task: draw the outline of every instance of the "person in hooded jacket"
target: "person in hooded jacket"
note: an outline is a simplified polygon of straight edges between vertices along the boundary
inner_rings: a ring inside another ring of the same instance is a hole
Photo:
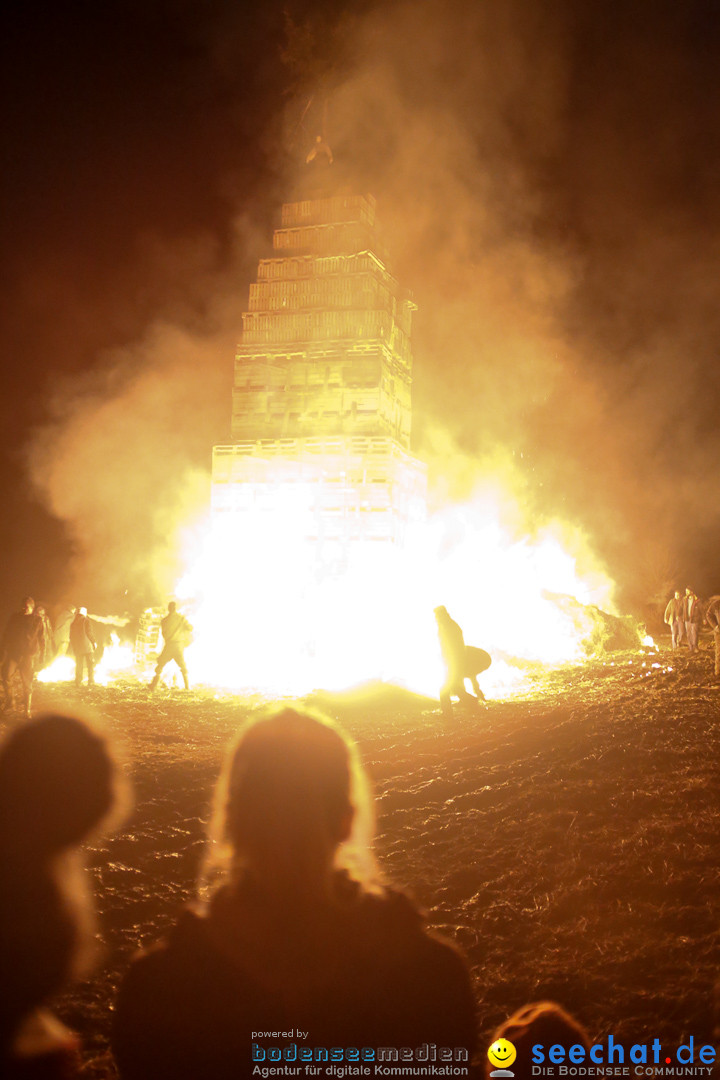
[[[195,1080],[199,1077],[227,1080],[253,1076],[252,1041],[263,1051],[266,1045],[260,1032],[308,1032],[301,1045],[312,1047],[418,1047],[425,1043],[464,1049],[471,1060],[476,1038],[473,993],[465,960],[450,943],[427,932],[417,909],[405,895],[378,884],[368,842],[370,801],[354,748],[335,726],[321,718],[287,709],[247,726],[234,749],[217,791],[212,850],[215,861],[206,875],[210,897],[203,906],[185,911],[169,938],[135,960],[122,983],[115,1009],[113,1048],[122,1080]],[[227,876],[217,883],[218,854]]]

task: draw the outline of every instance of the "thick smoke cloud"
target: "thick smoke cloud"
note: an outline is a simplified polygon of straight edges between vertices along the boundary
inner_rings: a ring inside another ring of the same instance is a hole
[[[717,145],[712,135],[719,102],[701,3],[681,10],[666,4],[622,6],[510,3],[428,3],[383,9],[366,22],[356,70],[338,89],[332,105],[339,150],[354,155],[374,182],[402,280],[413,285],[418,300],[415,403],[419,418],[430,416],[447,424],[463,449],[492,467],[496,455],[514,458],[531,522],[556,513],[584,526],[618,582],[626,603],[642,604],[686,577],[706,592],[718,587],[709,556],[720,523],[713,496],[720,459],[717,350],[720,316],[717,300]]]
[[[261,239],[247,219],[238,220],[235,232],[236,250],[220,274],[212,269],[215,260],[204,243],[162,246],[155,240],[153,261],[167,267],[176,278],[178,265],[185,267],[186,282],[179,292],[193,298],[184,308],[176,294],[166,320],[153,322],[137,343],[103,353],[90,373],[66,379],[57,386],[52,404],[53,419],[38,429],[28,452],[31,477],[54,515],[67,523],[76,553],[64,590],[69,598],[90,597],[90,603],[135,606],[140,600],[149,603],[172,591],[182,571],[183,533],[197,527],[208,511],[210,495],[210,452],[213,444],[229,440],[229,390],[232,380],[232,359],[246,301],[247,257],[255,262]]]
[[[718,589],[710,557],[719,522],[713,495],[720,455],[716,421],[718,397],[717,210],[712,199],[718,172],[717,146],[711,136],[719,106],[706,4],[634,3],[623,5],[461,0],[427,0],[366,8],[343,28],[342,62],[327,74],[329,135],[341,180],[375,194],[398,276],[420,305],[415,322],[415,426],[418,451],[431,457],[442,488],[461,495],[473,484],[466,462],[477,461],[478,475],[498,469],[522,496],[527,529],[557,515],[584,527],[629,604],[639,606],[686,577],[701,593]],[[197,473],[227,430],[232,357],[254,264],[270,234],[265,222],[218,275],[184,279],[192,311],[203,293],[205,317],[199,327],[183,312],[149,329],[140,345],[100,364],[105,373],[89,390],[65,398],[55,424],[41,435],[32,452],[34,474],[55,513],[70,523],[83,560],[78,569],[87,580],[112,575],[115,589],[143,582],[167,590],[172,577],[171,530],[192,503],[206,497]],[[287,110],[288,147],[278,149],[277,173],[285,170],[287,148],[298,157],[298,120],[313,88],[307,87]],[[446,474],[456,446],[464,465],[455,484]],[[208,50],[228,65],[228,44]],[[148,550],[161,552],[148,575]],[[281,183],[267,197],[279,203]]]

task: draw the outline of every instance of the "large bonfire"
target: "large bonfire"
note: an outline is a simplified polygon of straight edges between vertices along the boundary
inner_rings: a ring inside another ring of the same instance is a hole
[[[619,628],[625,646],[639,645],[640,628],[614,623],[613,585],[577,529],[557,520],[529,530],[520,501],[493,476],[469,501],[426,510],[426,465],[411,453],[411,320],[415,305],[389,269],[371,195],[328,194],[326,174],[321,175],[321,191],[283,206],[281,226],[274,231],[272,256],[260,260],[235,364],[231,444],[214,448],[211,514],[204,524],[179,530],[190,539],[175,595],[196,628],[188,660],[192,682],[271,694],[303,693],[318,687],[335,690],[373,679],[390,681],[417,692],[435,695],[443,676],[432,609],[443,604],[464,629],[466,643],[487,649],[494,659],[484,685],[496,697],[513,690],[531,665],[564,663],[585,656]],[[109,649],[98,676],[106,678],[139,659],[147,664],[150,650],[124,654],[116,648]],[[59,676],[55,666],[44,678]]]

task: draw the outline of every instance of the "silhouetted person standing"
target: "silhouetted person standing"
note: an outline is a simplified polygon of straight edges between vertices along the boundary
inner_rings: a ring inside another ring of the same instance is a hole
[[[80,607],[70,627],[70,646],[75,658],[75,686],[81,686],[84,667],[87,667],[88,685],[94,685],[94,655],[96,647],[96,643],[91,624],[86,608]]]
[[[705,615],[705,622],[711,628],[713,632],[715,651],[715,659],[714,672],[716,676],[720,674],[720,596],[717,595],[710,598],[706,606]]]
[[[30,717],[34,677],[37,663],[44,649],[44,636],[42,620],[34,613],[34,600],[30,597],[25,597],[22,610],[12,615],[7,623],[2,640],[2,676],[5,699],[5,708],[13,708],[15,703],[12,689],[13,681],[16,675],[20,677],[23,693],[23,710],[26,716]]]
[[[452,619],[444,606],[440,606],[434,609],[442,655],[446,668],[446,680],[439,693],[439,699],[444,716],[451,715],[451,700],[453,696],[477,706],[477,699],[466,691],[464,683],[466,672],[467,654],[462,630],[458,624]]]
[[[675,649],[681,644],[684,634],[683,607],[683,601],[680,590],[676,590],[673,597],[669,600],[664,613],[664,622],[670,627],[672,648]]]
[[[122,1080],[236,1080],[253,1075],[250,1032],[299,1028],[311,1034],[306,1044],[315,1047],[418,1046],[425,1042],[474,1052],[474,1002],[468,971],[462,956],[447,942],[428,933],[410,899],[380,884],[369,844],[370,796],[355,749],[333,723],[287,708],[248,726],[238,740],[217,790],[210,856],[215,861],[205,879],[216,886],[205,906],[186,911],[167,940],[134,961],[123,983],[115,1010],[114,1051]],[[263,1052],[264,1036],[254,1036]]]
[[[40,670],[48,666],[54,657],[55,653],[54,635],[51,622],[44,605],[38,604],[35,608],[35,613],[42,624],[42,646],[37,661],[37,668]]]
[[[185,689],[189,689],[188,673],[184,656],[184,649],[192,629],[189,622],[178,612],[176,603],[172,600],[168,605],[168,615],[161,621],[161,630],[164,644],[163,649],[158,657],[154,676],[150,684],[150,689],[154,690],[157,686],[163,669],[169,661],[175,661],[182,675]]]
[[[701,621],[701,604],[696,594],[688,587],[683,602],[683,618],[685,633],[687,639],[689,652],[692,653],[696,652],[698,648],[698,638],[699,628]]]
[[[71,606],[65,605],[58,612],[54,624],[54,639],[56,652],[56,656],[65,656],[70,650],[70,629],[76,614],[76,609]]]

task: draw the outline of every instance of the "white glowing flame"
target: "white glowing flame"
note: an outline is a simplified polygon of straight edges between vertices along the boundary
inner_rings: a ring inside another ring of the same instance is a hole
[[[56,658],[50,665],[38,672],[37,677],[38,682],[51,684],[52,683],[73,681],[75,674],[75,660],[70,656],[64,655]]]
[[[611,611],[612,582],[592,565],[577,533],[557,525],[532,538],[515,539],[503,525],[498,500],[487,494],[469,504],[448,508],[411,529],[404,547],[369,541],[341,545],[340,541],[305,540],[311,530],[299,484],[273,490],[273,511],[220,516],[206,527],[189,569],[175,591],[195,627],[195,642],[187,654],[191,681],[278,693],[302,693],[314,688],[339,689],[377,677],[435,697],[444,677],[433,611],[441,603],[463,628],[466,644],[483,647],[493,655],[493,666],[479,681],[488,695],[498,696],[523,680],[522,669],[508,660],[550,664],[579,659],[595,624],[582,605],[593,604]],[[584,562],[582,574],[567,544],[574,546]],[[562,605],[551,594],[576,600]]]

